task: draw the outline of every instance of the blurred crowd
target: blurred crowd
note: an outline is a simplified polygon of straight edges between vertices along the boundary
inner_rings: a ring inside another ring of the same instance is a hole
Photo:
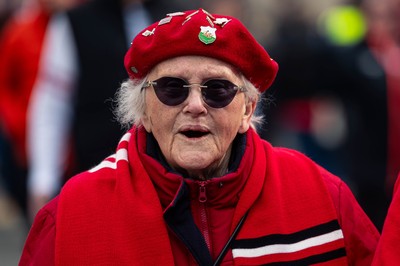
[[[29,225],[38,209],[57,193],[64,182],[75,173],[93,166],[112,151],[124,130],[114,121],[112,111],[112,98],[121,81],[126,78],[122,63],[124,54],[134,36],[145,26],[171,12],[201,7],[213,13],[232,15],[241,19],[281,67],[276,82],[265,95],[259,111],[266,115],[266,122],[259,130],[261,136],[275,145],[295,148],[305,153],[317,162],[346,181],[364,209],[376,226],[381,229],[391,197],[393,185],[400,168],[400,122],[396,115],[400,110],[400,0],[295,0],[199,0],[193,1],[175,0],[1,0],[0,9],[0,185],[10,198],[17,203]]]

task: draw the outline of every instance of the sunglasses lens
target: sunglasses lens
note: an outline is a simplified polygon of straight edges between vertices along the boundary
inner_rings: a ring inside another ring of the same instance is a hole
[[[184,80],[179,78],[171,77],[162,77],[162,78],[155,80],[152,84],[157,97],[164,104],[170,106],[177,106],[185,101],[189,94],[189,88],[188,83]],[[209,106],[213,108],[222,108],[226,106],[231,103],[237,92],[237,88],[234,84],[227,80],[212,79],[205,82],[202,86],[205,86],[201,89],[204,102]]]
[[[236,86],[228,80],[209,80],[203,84],[208,87],[202,89],[203,97],[207,105],[214,108],[222,108],[226,106],[231,103],[237,92]]]
[[[157,80],[155,80],[153,85],[156,95],[160,101],[166,105],[171,106],[175,106],[181,104],[188,97],[189,89],[190,88],[182,87],[187,84],[185,81],[179,78],[168,77],[164,77]]]

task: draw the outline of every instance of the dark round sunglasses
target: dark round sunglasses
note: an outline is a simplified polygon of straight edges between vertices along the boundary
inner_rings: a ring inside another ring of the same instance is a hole
[[[203,101],[209,106],[213,108],[222,108],[230,104],[238,91],[244,92],[246,89],[238,86],[227,80],[221,79],[210,79],[201,84],[190,84],[183,79],[175,77],[163,77],[153,81],[147,81],[142,88],[143,89],[153,86],[156,95],[159,100],[166,105],[171,106],[176,106],[184,102],[187,98],[189,94],[189,90],[191,86],[200,86]]]

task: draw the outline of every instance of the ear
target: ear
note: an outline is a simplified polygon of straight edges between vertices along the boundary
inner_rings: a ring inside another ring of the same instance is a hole
[[[256,102],[254,101],[250,101],[252,102],[248,102],[245,106],[245,111],[242,118],[241,124],[238,131],[240,133],[245,133],[249,129],[250,125],[251,118],[254,112],[256,107]]]
[[[144,113],[141,119],[141,122],[143,126],[148,133],[151,133],[152,131],[152,126],[151,128],[152,123],[151,121],[151,117],[150,117],[145,113]]]

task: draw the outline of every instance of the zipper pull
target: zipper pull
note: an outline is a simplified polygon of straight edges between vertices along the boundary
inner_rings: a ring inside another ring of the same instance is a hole
[[[200,187],[199,185],[199,202],[201,203],[205,203],[207,200],[206,189],[205,184],[206,186],[206,181],[205,183],[204,181],[199,183]]]

